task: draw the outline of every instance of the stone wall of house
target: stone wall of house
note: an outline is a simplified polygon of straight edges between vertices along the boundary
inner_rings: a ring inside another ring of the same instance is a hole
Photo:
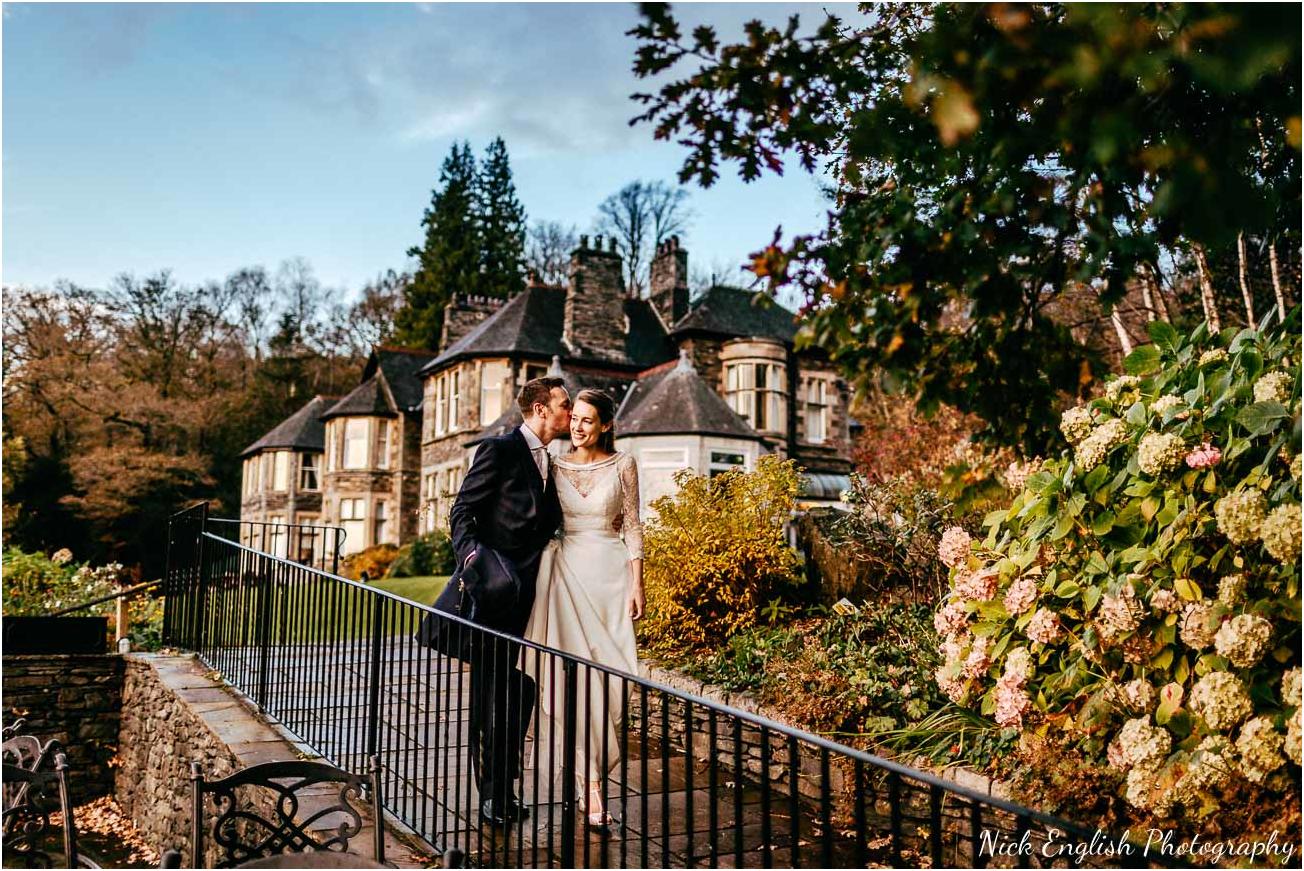
[[[439,347],[442,352],[459,340],[500,308],[506,300],[477,295],[455,294],[451,302],[446,306]]]
[[[717,338],[701,337],[694,337],[680,340],[679,348],[688,351],[693,365],[697,372],[710,387],[722,396],[724,395],[723,366],[720,359],[723,341]]]
[[[581,236],[580,246],[571,254],[570,277],[564,307],[563,342],[575,352],[607,359],[623,359],[626,341],[625,292],[622,259],[614,250],[614,238],[610,250],[603,250],[602,236],[595,237],[595,247],[588,247],[588,236]]]
[[[62,743],[70,768],[70,784],[74,801],[78,803],[113,792],[114,781],[113,760],[118,751],[119,720],[122,712],[123,656],[107,655],[3,656],[3,692],[4,722],[7,726],[20,716],[27,721],[23,732],[44,741],[55,739]]]

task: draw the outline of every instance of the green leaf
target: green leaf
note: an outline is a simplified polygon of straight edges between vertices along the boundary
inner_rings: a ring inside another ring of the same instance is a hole
[[[1189,601],[1195,602],[1200,600],[1203,596],[1201,589],[1197,583],[1188,577],[1179,577],[1174,580],[1174,587],[1179,596]]]
[[[1081,589],[1080,586],[1075,582],[1071,580],[1066,580],[1058,585],[1054,590],[1054,594],[1061,598],[1071,598],[1077,596]]]
[[[1141,515],[1148,521],[1154,518],[1161,506],[1160,500],[1157,497],[1149,496],[1141,502]]]
[[[1179,342],[1179,335],[1174,327],[1165,321],[1155,320],[1148,323],[1148,333],[1153,342],[1158,346],[1174,350]]]
[[[1151,666],[1157,669],[1167,669],[1172,663],[1174,656],[1174,651],[1172,647],[1165,647],[1159,654],[1152,659]]]
[[[1113,527],[1115,519],[1113,512],[1106,510],[1097,515],[1092,522],[1092,530],[1095,535],[1102,536],[1108,533]]]
[[[1160,702],[1155,713],[1155,717],[1157,725],[1165,725],[1180,707],[1181,696],[1180,692],[1160,692]],[[1166,652],[1171,654],[1172,648],[1166,648]]]
[[[1128,374],[1139,375],[1152,371],[1159,366],[1161,357],[1159,349],[1154,345],[1146,345],[1137,348],[1123,360],[1124,369]]]
[[[1257,402],[1241,410],[1237,415],[1237,421],[1248,430],[1252,436],[1258,436],[1270,432],[1278,426],[1280,422],[1288,417],[1289,413],[1287,409],[1278,402]]]
[[[1068,514],[1063,514],[1059,518],[1049,539],[1055,541],[1059,540],[1066,536],[1073,528],[1074,524],[1074,520],[1072,516]]]
[[[1103,594],[1103,587],[1097,585],[1093,585],[1086,588],[1083,598],[1088,612],[1093,611],[1098,603]]]

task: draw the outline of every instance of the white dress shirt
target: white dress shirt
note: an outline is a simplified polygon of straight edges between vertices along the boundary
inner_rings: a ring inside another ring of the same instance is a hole
[[[546,485],[548,477],[548,449],[534,431],[526,424],[522,424],[519,428],[525,439],[544,483]]]

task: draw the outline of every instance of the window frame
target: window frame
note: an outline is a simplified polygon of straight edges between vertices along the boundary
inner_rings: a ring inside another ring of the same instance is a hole
[[[341,469],[346,470],[365,470],[369,468],[368,461],[369,448],[371,444],[369,419],[364,417],[349,417],[343,419],[344,430],[342,440],[342,446]],[[351,464],[350,445],[357,445],[358,457],[352,457],[360,460],[360,465]],[[360,428],[362,433],[351,435],[350,428],[355,424]]]

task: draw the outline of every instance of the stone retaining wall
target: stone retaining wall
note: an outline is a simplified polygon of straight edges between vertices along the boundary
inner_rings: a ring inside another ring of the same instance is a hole
[[[42,740],[57,739],[64,747],[70,767],[70,784],[74,801],[79,803],[113,792],[115,755],[117,751],[125,663],[121,655],[83,655],[3,656],[3,704],[5,725],[22,716],[27,722],[24,732]]]
[[[172,847],[182,850],[187,866],[194,867],[188,847],[191,840],[190,761],[203,762],[207,777],[214,779],[228,775],[241,767],[229,746],[201,719],[200,713],[237,703],[232,695],[193,667],[192,657],[157,657],[128,654],[122,694],[123,701],[116,797],[125,814],[132,818],[145,840],[161,849]],[[213,867],[219,856],[209,843],[204,867]]]

